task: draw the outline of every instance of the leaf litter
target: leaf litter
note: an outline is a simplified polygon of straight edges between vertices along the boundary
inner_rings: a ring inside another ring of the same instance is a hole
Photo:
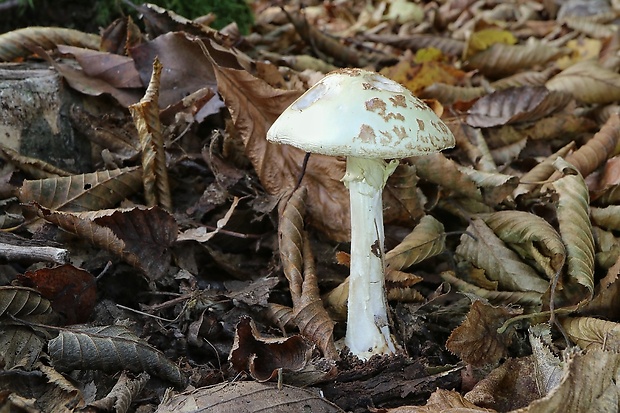
[[[91,144],[92,170],[65,171],[50,162],[26,156],[16,147],[2,144],[1,217],[22,216],[21,224],[2,229],[69,250],[71,264],[51,266],[28,254],[2,261],[0,296],[0,405],[49,411],[156,409],[163,412],[189,406],[227,411],[295,411],[304,403],[317,411],[433,412],[438,411],[618,411],[620,255],[618,212],[619,99],[618,31],[609,15],[618,12],[616,3],[600,8],[574,6],[585,2],[424,2],[380,1],[306,5],[259,0],[251,2],[256,25],[244,36],[231,25],[219,31],[152,5],[141,5],[142,22],[121,16],[98,36],[67,29],[29,27],[0,36],[0,57],[3,61],[44,59],[79,93],[95,97],[100,106],[74,104],[69,113],[75,129]],[[456,148],[445,153],[404,159],[388,181],[383,199],[386,228],[386,286],[400,355],[360,362],[342,347],[348,283],[349,200],[342,182],[345,160],[313,154],[305,164],[303,151],[266,142],[265,132],[285,108],[327,72],[338,67],[369,67],[403,84],[430,103],[458,139]],[[185,392],[163,395],[169,385]]]

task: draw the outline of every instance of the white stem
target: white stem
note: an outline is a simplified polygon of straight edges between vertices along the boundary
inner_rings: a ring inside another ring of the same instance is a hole
[[[350,190],[351,218],[351,256],[348,303],[347,329],[345,339],[345,343],[353,354],[364,360],[376,354],[390,354],[396,352],[389,331],[384,283],[384,237],[382,201],[382,191],[387,179],[396,167],[396,163],[387,164],[382,160],[347,157],[347,171],[343,180]]]

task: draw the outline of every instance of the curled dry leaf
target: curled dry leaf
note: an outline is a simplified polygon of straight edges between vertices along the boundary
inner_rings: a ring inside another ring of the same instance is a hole
[[[452,271],[441,272],[441,278],[453,285],[459,291],[478,297],[485,299],[494,305],[518,305],[523,308],[525,312],[533,312],[540,311],[541,305],[541,293],[528,291],[527,292],[495,291],[480,287],[457,278]]]
[[[456,253],[468,260],[477,267],[485,270],[488,278],[499,283],[499,287],[503,290],[516,291],[529,291],[544,293],[548,287],[548,282],[538,276],[535,270],[521,260],[515,252],[506,247],[500,238],[479,218],[474,218],[466,230],[470,233],[461,236],[460,243],[456,249]]]
[[[122,372],[116,383],[106,396],[87,405],[99,411],[111,411],[113,410],[117,413],[123,413],[129,411],[129,407],[137,398],[148,381],[150,377],[147,373],[141,373],[134,379],[129,378],[125,372]]]
[[[33,330],[29,328],[20,326],[5,326],[0,329],[0,364],[3,370],[9,370],[18,368],[23,370],[30,371],[38,360],[44,345],[44,340]]]
[[[467,62],[468,67],[479,70],[484,74],[492,78],[496,78],[512,74],[518,71],[542,64],[568,53],[569,51],[540,42],[531,41],[524,45],[510,45],[502,43],[496,43],[487,49],[470,57]]]
[[[102,52],[98,50],[94,50],[63,45],[58,45],[58,50],[60,53],[73,55],[83,69],[85,74],[91,77],[99,78],[107,82],[114,87],[119,88],[143,88],[144,86],[135,67],[133,59],[125,55]]]
[[[603,104],[612,102],[620,99],[620,76],[617,72],[603,67],[597,62],[593,60],[585,60],[568,67],[545,83],[546,87],[551,90],[567,92],[572,94],[576,98],[586,103],[599,103]]]
[[[276,119],[294,100],[300,96],[301,92],[275,89],[262,80],[243,70],[232,69],[214,65],[216,73],[218,87],[230,112],[236,127],[244,141],[246,154],[251,161],[265,189],[272,194],[283,194],[295,187],[300,174],[305,152],[287,145],[279,145],[268,142],[265,137],[269,127]],[[345,162],[336,158],[313,154],[308,162],[303,181],[313,202],[308,205],[308,213],[314,225],[333,239],[339,241],[348,241],[350,236],[349,196],[347,190],[340,180],[344,176]]]
[[[439,412],[446,413],[486,413],[495,412],[495,410],[482,408],[477,406],[465,398],[459,393],[455,391],[438,388],[431,395],[424,406],[403,406],[395,408],[387,409],[385,413],[435,413]]]
[[[64,316],[66,324],[85,323],[90,316],[97,300],[96,283],[95,277],[87,271],[68,264],[49,268],[43,268],[33,271],[28,271],[17,279],[25,286],[35,288],[44,297],[50,301],[54,311]]]
[[[521,122],[535,121],[548,115],[553,112],[561,109],[568,104],[570,94],[558,92],[551,92],[543,86],[523,86],[497,91],[487,95],[478,100],[468,111],[467,122],[470,126],[482,128],[491,127]]]
[[[25,287],[9,286],[0,286],[0,318],[13,316],[18,318],[27,320],[31,318],[35,321],[43,323],[52,321],[54,316],[50,301],[42,297],[40,293],[33,289]]]
[[[294,321],[303,335],[316,344],[327,358],[334,360],[340,359],[333,340],[333,332],[334,324],[324,307],[320,295],[314,259],[310,246],[310,242],[304,229],[304,218],[306,207],[305,201],[306,191],[305,187],[300,187],[288,198],[283,198],[284,205],[281,209],[278,232],[279,236],[280,255],[284,273],[289,283],[293,304]]]
[[[139,168],[132,167],[113,170],[107,170],[86,174],[36,180],[25,180],[18,195],[21,202],[26,203],[33,201],[46,208],[61,211],[83,211],[103,209],[112,207],[140,189],[140,180],[141,172]]]
[[[97,246],[113,253],[140,270],[150,279],[158,279],[165,274],[170,263],[171,254],[170,249],[177,236],[177,225],[175,219],[167,212],[157,207],[147,209],[143,208],[135,208],[124,210],[106,210],[77,213],[72,213],[52,211],[39,205],[37,206],[39,215],[46,220],[59,226],[65,230],[86,240]]]
[[[308,363],[312,354],[313,346],[300,335],[296,335],[285,338],[266,338],[261,336],[253,322],[249,317],[242,317],[237,326],[233,345],[229,356],[229,360],[235,370],[239,372],[246,371],[255,379],[262,382],[276,378],[280,369],[293,372],[302,370]]]
[[[607,230],[620,231],[620,205],[611,205],[604,208],[590,207],[590,214],[592,221],[592,223]]]
[[[132,115],[139,136],[142,155],[142,178],[147,206],[160,206],[167,210],[172,210],[172,202],[169,184],[162,126],[159,116],[159,109],[158,105],[160,81],[162,66],[159,60],[155,57],[151,80],[144,96],[139,102],[128,107]]]
[[[405,269],[428,258],[439,254],[443,252],[445,248],[445,234],[443,225],[436,219],[429,215],[425,215],[420,221],[410,234],[405,237],[401,243],[387,253],[385,258],[387,268],[393,270],[398,270]]]
[[[116,373],[123,370],[139,373],[145,372],[169,381],[178,387],[183,388],[187,380],[182,374],[179,368],[174,364],[160,351],[151,346],[122,326],[105,326],[79,329],[61,330],[59,336],[49,341],[48,346],[48,352],[54,367],[60,371],[85,370],[100,370],[110,373]]]
[[[252,413],[259,412],[282,413],[300,412],[308,410],[314,413],[345,413],[341,409],[316,393],[309,390],[284,384],[280,389],[276,384],[251,382],[229,382],[201,388],[175,395],[164,401],[158,406],[156,413],[165,413],[182,412],[188,409],[192,411],[216,411],[220,413]]]
[[[567,253],[567,274],[568,280],[564,284],[567,299],[574,304],[583,300],[589,301],[593,297],[594,287],[594,242],[589,214],[589,193],[583,177],[569,164],[560,157],[553,163],[556,167],[564,172],[573,173],[563,177],[552,183],[553,188],[559,196],[557,207],[557,213],[560,234],[565,245]]]
[[[38,46],[44,49],[52,49],[59,44],[65,44],[97,50],[101,40],[100,36],[86,33],[77,30],[53,27],[28,27],[12,31],[0,35],[0,61],[9,61],[20,57],[24,57],[30,55],[34,46]]]
[[[480,216],[500,239],[518,251],[523,257],[535,261],[550,279],[563,268],[566,255],[565,247],[559,234],[549,223],[542,218],[531,213],[520,211],[500,211],[490,214],[485,214]]]
[[[70,173],[39,159],[32,158],[21,155],[16,151],[6,146],[0,144],[0,153],[2,153],[4,158],[8,160],[30,176],[38,179],[53,178],[63,176],[70,176]]]
[[[424,214],[424,205],[426,198],[423,193],[419,190],[418,185],[419,180],[416,174],[416,168],[410,165],[403,164],[399,164],[395,171],[388,179],[383,193],[384,213],[384,221],[389,222],[397,222],[403,225],[411,225],[419,220]]]
[[[529,328],[529,340],[532,347],[532,356],[535,367],[535,376],[538,392],[540,396],[545,396],[556,387],[559,385],[563,374],[564,363],[552,351],[553,346],[550,326],[547,324],[538,324]]]
[[[602,412],[616,409],[618,397],[618,390],[617,379],[620,373],[620,356],[617,352],[593,349],[584,353],[577,353],[569,359],[559,386],[549,393],[546,397],[534,401],[525,408],[521,409],[518,413],[552,413],[560,411],[569,413],[588,412]]]
[[[581,348],[589,351],[594,348],[616,352],[620,352],[620,324],[610,321],[589,317],[570,317],[562,320],[562,325],[571,340]]]
[[[463,323],[452,332],[446,343],[447,348],[467,363],[477,366],[496,363],[508,354],[508,347],[512,340],[512,330],[500,334],[496,331],[506,320],[522,313],[522,310],[508,307],[494,307],[476,299],[472,305]]]

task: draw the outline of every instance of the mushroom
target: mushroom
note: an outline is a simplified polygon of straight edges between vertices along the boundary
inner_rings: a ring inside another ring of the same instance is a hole
[[[346,172],[342,180],[350,191],[351,245],[347,325],[345,343],[352,353],[364,361],[376,354],[393,354],[397,350],[390,335],[384,284],[384,231],[382,209],[382,192],[388,178],[396,168],[401,158],[435,152],[455,146],[454,135],[431,109],[402,85],[377,73],[360,69],[340,69],[328,74],[290,105],[273,124],[267,133],[267,139],[272,142],[291,145],[307,152],[346,157]]]

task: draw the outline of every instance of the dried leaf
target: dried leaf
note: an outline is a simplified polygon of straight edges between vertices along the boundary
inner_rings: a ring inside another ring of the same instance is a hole
[[[452,332],[446,343],[446,348],[458,356],[467,363],[477,366],[496,363],[508,354],[508,347],[513,339],[511,330],[500,335],[496,330],[508,319],[521,313],[523,311],[508,307],[493,307],[479,300],[475,300],[464,322]]]
[[[139,135],[142,155],[142,176],[147,206],[160,206],[167,210],[172,210],[172,202],[169,184],[161,122],[159,116],[158,103],[161,71],[163,67],[156,57],[153,63],[153,71],[150,83],[144,96],[139,103],[129,106],[130,113],[131,113]]]
[[[542,64],[566,54],[566,50],[551,46],[545,43],[532,41],[524,45],[510,45],[502,43],[496,43],[487,49],[470,57],[467,62],[468,66],[479,70],[484,74],[490,77],[495,78],[512,74],[518,71]]]
[[[307,364],[312,354],[312,347],[301,335],[296,335],[286,338],[262,338],[252,320],[248,317],[242,317],[237,326],[233,346],[229,355],[229,360],[235,370],[239,372],[246,371],[250,373],[253,378],[262,382],[276,378],[279,369],[294,371],[302,370]]]
[[[546,397],[534,401],[526,408],[519,410],[519,413],[535,412],[540,413],[551,413],[560,411],[568,413],[589,412],[602,412],[615,410],[620,396],[617,381],[620,370],[620,354],[610,351],[605,351],[598,349],[594,349],[583,354],[575,354],[568,362],[559,386]]]
[[[59,336],[49,341],[48,346],[48,352],[54,367],[61,371],[84,370],[100,370],[110,373],[114,373],[125,370],[137,373],[145,372],[172,382],[178,387],[184,387],[187,380],[182,374],[179,368],[174,364],[160,351],[151,346],[124,327],[118,326],[106,326],[69,330],[61,330]]]
[[[44,317],[49,319],[53,316],[53,312],[50,301],[42,297],[38,291],[30,288],[13,286],[0,286],[0,317],[11,316],[23,319],[27,319],[30,317]]]
[[[224,228],[230,219],[235,210],[238,205],[240,199],[235,196],[229,209],[223,217],[216,222],[216,227],[213,231],[209,231],[207,227],[200,227],[187,230],[178,235],[177,241],[187,241],[192,240],[203,243],[208,241],[220,232],[220,230]]]
[[[516,253],[506,247],[502,241],[495,234],[480,218],[474,218],[467,230],[475,239],[471,235],[465,234],[461,236],[461,241],[455,252],[465,258],[477,267],[485,270],[487,275],[491,280],[498,281],[501,290],[518,291],[531,291],[543,293],[548,289],[548,282],[539,277],[535,271],[528,265],[522,262]]]
[[[327,359],[338,360],[339,356],[333,340],[333,333],[334,325],[323,305],[320,295],[314,259],[308,238],[304,228],[304,217],[306,208],[305,199],[306,191],[305,187],[301,187],[293,193],[282,208],[279,225],[280,253],[284,273],[289,283],[293,304],[294,321],[302,334],[317,345]]]
[[[561,109],[568,104],[570,95],[565,93],[553,92],[542,86],[535,87],[529,86],[510,88],[488,94],[477,101],[468,112],[467,122],[470,126],[483,128],[515,123],[535,121],[548,115],[553,112]]]
[[[58,50],[60,53],[73,55],[83,69],[85,74],[91,77],[102,79],[107,82],[112,86],[118,88],[143,88],[144,86],[135,67],[133,59],[126,56],[71,46],[62,45],[58,45]]]
[[[569,281],[564,283],[564,287],[567,288],[568,297],[572,302],[584,300],[589,301],[592,297],[594,290],[594,242],[589,214],[589,192],[581,175],[566,175],[551,184],[559,196],[557,207],[557,212],[560,234],[566,247],[567,255],[567,274]],[[570,173],[576,173],[575,169],[561,158],[554,162],[555,167]],[[580,290],[575,283],[585,288],[587,291]]]
[[[297,148],[269,143],[265,137],[268,128],[289,104],[293,102],[302,93],[275,89],[246,71],[215,66],[218,86],[239,132],[244,140],[246,153],[252,162],[265,189],[272,194],[283,193],[295,187],[300,173],[305,153]],[[341,180],[345,171],[345,162],[336,158],[314,154],[310,158],[302,181],[307,188],[309,197],[315,201],[308,205],[309,220],[319,229],[336,241],[348,241],[350,237],[349,195]]]
[[[589,317],[570,317],[562,320],[562,325],[570,339],[581,348],[589,351],[594,348],[607,351],[620,352],[620,324],[610,321]]]
[[[141,373],[134,379],[130,379],[125,372],[122,372],[116,383],[106,396],[89,404],[88,406],[98,410],[109,411],[113,410],[117,413],[123,413],[128,411],[131,404],[135,401],[150,378],[147,373]]]
[[[550,90],[561,91],[570,93],[576,98],[586,103],[609,103],[620,99],[620,76],[617,72],[604,68],[600,64],[593,60],[585,60],[570,66],[549,80],[545,85]]]
[[[237,381],[218,384],[213,386],[203,387],[173,396],[161,403],[155,413],[164,413],[181,412],[188,408],[192,410],[212,410],[221,413],[252,413],[256,412],[287,413],[309,410],[314,413],[345,413],[341,409],[318,394],[302,388],[285,385],[280,388],[275,384],[251,382],[241,382]]]
[[[71,29],[52,27],[29,27],[4,33],[0,37],[0,61],[9,61],[20,57],[24,57],[30,55],[34,46],[39,46],[45,49],[52,49],[59,44],[65,44],[97,50],[99,48],[100,36],[86,33]]]
[[[490,214],[481,216],[487,225],[505,242],[512,246],[519,246],[521,251],[530,253],[527,258],[532,259],[543,269],[550,280],[563,268],[566,255],[566,251],[560,235],[549,223],[540,217],[533,214],[521,211],[500,211]]]
[[[413,231],[405,237],[401,243],[387,253],[385,257],[387,269],[398,270],[405,269],[419,262],[443,252],[445,248],[445,236],[443,224],[431,216],[428,215],[423,217]]]
[[[529,340],[532,347],[533,356],[535,367],[535,375],[538,392],[540,396],[544,396],[548,394],[559,385],[563,374],[564,363],[552,352],[552,340],[550,326],[547,324],[539,324],[529,328]]]
[[[27,174],[35,178],[41,179],[65,176],[71,176],[70,172],[65,171],[39,159],[22,156],[16,151],[10,148],[0,144],[0,151],[4,156],[8,160]]]
[[[466,399],[459,393],[455,391],[438,388],[431,395],[424,406],[404,406],[387,409],[385,413],[435,413],[439,412],[444,413],[495,413],[496,411],[488,409],[480,408]]]
[[[38,360],[44,345],[44,339],[31,329],[19,326],[3,326],[0,330],[0,364],[4,370],[21,369],[28,371],[32,370],[34,363]]]
[[[62,211],[83,211],[103,209],[112,207],[134,193],[139,190],[141,172],[140,168],[124,168],[113,170],[109,170],[86,174],[55,178],[50,178],[38,180],[25,180],[18,195],[21,202],[26,203],[34,201],[47,208]]]
[[[24,286],[33,288],[40,292],[43,297],[50,300],[53,310],[65,317],[66,324],[84,323],[88,320],[97,301],[96,281],[93,275],[86,271],[68,264],[49,268],[43,268],[33,271],[28,271],[18,278],[19,282]]]
[[[426,199],[423,193],[419,190],[418,185],[419,180],[416,174],[416,167],[400,163],[393,174],[389,177],[383,192],[384,218],[384,222],[399,223],[402,225],[410,225],[418,221],[424,214],[424,206]]]
[[[92,212],[76,213],[56,212],[38,205],[38,212],[46,220],[59,226],[65,230],[78,236],[101,248],[108,250],[140,270],[150,279],[158,279],[166,273],[171,258],[170,249],[177,236],[177,224],[173,217],[163,210],[157,207],[147,209],[141,208],[136,208],[125,210],[104,210]]]

